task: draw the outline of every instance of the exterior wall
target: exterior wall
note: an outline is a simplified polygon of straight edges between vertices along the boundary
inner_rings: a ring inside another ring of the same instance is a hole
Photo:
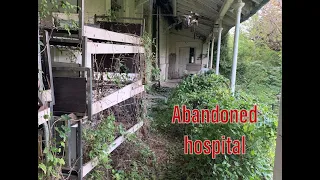
[[[183,60],[180,59],[184,56],[179,54],[181,48],[187,47],[191,47],[195,48],[195,59],[194,63],[197,64],[201,64],[201,54],[205,51],[202,46],[203,44],[202,40],[193,38],[193,34],[194,33],[190,32],[190,29],[186,29],[178,32],[174,30],[172,30],[169,36],[169,64],[170,64],[168,68],[169,70],[168,75],[169,73],[170,78],[178,78],[183,76],[187,66],[188,63],[189,65],[189,61]]]
[[[160,80],[163,81],[167,80],[168,78],[168,67],[169,63],[168,52],[169,49],[168,44],[169,31],[168,30],[168,24],[166,20],[162,17],[160,19],[160,27],[159,25],[160,31],[160,39],[159,43],[160,43],[159,47],[160,47],[159,53],[160,65],[160,71],[161,69],[160,76]]]
[[[85,0],[84,3],[84,7],[85,13],[84,11],[85,16],[84,19],[85,23],[88,23],[93,24],[94,22],[94,16],[95,14],[100,15],[105,15],[110,11],[111,7],[111,0]]]

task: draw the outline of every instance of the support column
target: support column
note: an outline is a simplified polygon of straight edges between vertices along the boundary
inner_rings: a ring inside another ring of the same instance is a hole
[[[210,40],[208,40],[208,44],[207,53],[207,57],[208,59],[206,64],[206,68],[209,68],[209,62],[210,58],[209,60],[210,56]]]
[[[273,180],[282,180],[282,96],[281,94],[280,100],[279,117],[277,133],[276,148],[275,157],[273,173]]]
[[[214,33],[212,33],[212,42],[211,46],[212,44],[211,49],[211,57],[210,60],[211,58],[210,63],[209,69],[212,69],[213,65],[213,61],[214,47],[214,41],[215,37],[214,39]]]
[[[220,74],[219,73],[219,69],[220,55],[221,41],[221,35],[223,28],[221,27],[221,23],[220,26],[218,29],[218,37],[217,52],[216,67],[216,75]]]
[[[149,0],[149,10],[148,25],[148,31],[150,38],[151,40],[152,38],[152,29],[153,15],[153,0]]]
[[[239,37],[240,23],[241,13],[242,7],[246,4],[241,1],[241,0],[236,3],[235,3],[234,7],[236,11],[237,17],[236,16],[236,21],[234,37],[234,41],[233,56],[232,72],[231,77],[231,91],[234,96],[235,89],[236,73],[237,64],[238,48],[238,41]]]

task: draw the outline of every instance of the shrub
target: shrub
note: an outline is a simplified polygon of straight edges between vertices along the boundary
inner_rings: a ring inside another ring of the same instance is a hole
[[[266,178],[271,179],[272,175],[275,141],[275,136],[277,124],[277,117],[268,107],[263,104],[258,102],[254,96],[238,91],[233,97],[228,87],[230,81],[222,76],[207,73],[203,75],[194,75],[183,80],[172,93],[165,107],[157,110],[156,118],[154,123],[159,129],[173,137],[179,137],[183,142],[183,136],[187,135],[193,140],[220,140],[222,136],[229,137],[232,139],[240,139],[244,134],[246,137],[246,154],[242,155],[218,155],[213,160],[210,155],[184,155],[180,161],[178,169],[171,169],[171,173],[175,173],[175,177],[184,176],[190,179],[260,179]],[[218,104],[221,109],[252,109],[254,104],[257,104],[260,115],[258,115],[258,122],[254,124],[240,124],[236,123],[230,124],[171,124],[174,105],[186,105],[188,109],[214,109]],[[167,175],[172,178],[172,174]]]

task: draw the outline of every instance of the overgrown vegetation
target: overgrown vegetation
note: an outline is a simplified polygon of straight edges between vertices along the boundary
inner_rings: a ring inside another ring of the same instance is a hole
[[[41,180],[48,180],[53,178],[56,179],[64,179],[63,176],[61,167],[66,164],[65,163],[64,157],[67,138],[67,134],[71,131],[70,130],[67,126],[63,125],[57,126],[55,124],[60,121],[55,121],[57,122],[53,123],[52,128],[50,132],[56,132],[55,134],[49,133],[49,141],[48,141],[46,146],[43,151],[44,158],[39,159],[38,164],[38,179]],[[61,121],[64,122],[71,120],[69,119],[71,118],[65,115],[61,117]],[[51,117],[47,116],[46,115],[45,119],[49,119]],[[42,140],[41,142],[38,143],[42,143]]]
[[[232,139],[240,139],[244,134],[247,138],[246,145],[246,155],[218,155],[216,159],[212,161],[211,156],[203,155],[191,155],[177,156],[179,164],[174,166],[170,166],[165,179],[178,179],[182,177],[189,179],[261,179],[265,178],[270,179],[272,174],[276,128],[277,126],[277,118],[268,107],[261,103],[254,97],[243,92],[239,92],[233,97],[230,92],[228,79],[209,73],[210,74],[199,75],[186,78],[173,92],[169,99],[166,107],[158,110],[154,124],[165,133],[171,135],[171,137],[179,137],[182,144],[184,135],[188,135],[193,140],[211,140],[220,139],[223,135]],[[254,124],[189,124],[183,125],[179,124],[175,125],[171,124],[172,113],[174,105],[185,105],[190,109],[214,109],[217,104],[222,109],[251,109],[257,103],[260,113],[258,117],[258,123]],[[179,150],[178,154],[183,154],[183,150]]]

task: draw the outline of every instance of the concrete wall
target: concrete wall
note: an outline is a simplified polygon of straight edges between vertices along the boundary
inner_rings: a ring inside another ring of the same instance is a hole
[[[111,6],[111,0],[85,0],[84,3],[85,15],[84,19],[86,24],[87,23],[93,24],[94,22],[94,16],[95,14],[100,15],[105,15],[109,10],[110,12]]]
[[[195,48],[195,62],[193,63],[200,64],[201,64],[201,60],[200,56],[204,51],[205,53],[205,49],[202,48],[203,44],[202,40],[193,38],[193,33],[189,30],[191,29],[185,29],[180,31],[172,30],[171,31],[169,37],[169,64],[170,64],[168,68],[169,70],[168,75],[172,78],[182,77],[184,74],[185,69],[186,71],[186,66],[189,62],[188,60],[184,60],[180,59],[185,55],[180,55],[179,53],[181,48],[187,47],[187,48],[191,47]]]
[[[168,78],[168,70],[169,62],[168,53],[169,49],[168,42],[169,35],[168,24],[166,20],[162,17],[160,19],[160,27],[159,25],[160,31],[160,42],[159,40],[160,46],[160,50],[159,54],[160,62],[160,71],[161,69],[160,76],[160,80],[163,81],[167,80]]]

